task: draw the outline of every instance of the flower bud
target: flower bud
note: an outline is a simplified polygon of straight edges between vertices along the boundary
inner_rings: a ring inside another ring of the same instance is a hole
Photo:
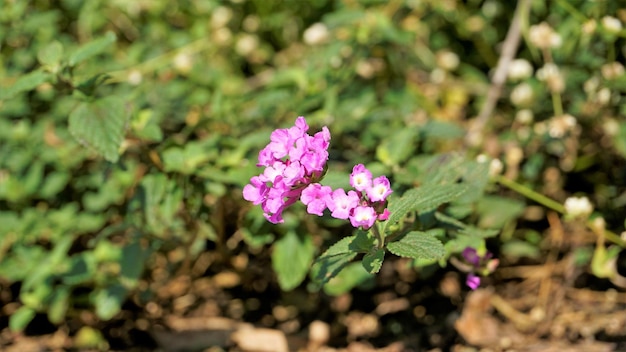
[[[128,83],[132,85],[138,85],[142,82],[143,78],[142,74],[140,71],[136,70],[133,70],[129,72],[127,79]]]
[[[534,116],[532,110],[528,109],[522,109],[518,111],[517,112],[515,116],[515,121],[523,125],[528,125],[532,123],[534,118]]]
[[[582,29],[583,34],[588,35],[590,35],[594,33],[597,27],[597,23],[596,20],[592,19],[589,20],[583,24]]]
[[[548,134],[553,138],[561,138],[565,136],[569,132],[575,128],[577,124],[576,118],[568,114],[563,115],[554,117],[549,121]]]
[[[507,74],[509,79],[512,81],[519,81],[528,78],[532,75],[533,71],[533,67],[527,60],[523,59],[515,59],[510,63]]]
[[[254,35],[246,34],[242,34],[238,39],[235,46],[235,51],[242,56],[246,56],[250,54],[257,49],[258,45],[258,38]]]
[[[524,82],[516,86],[511,92],[510,99],[513,104],[517,106],[527,106],[531,105],[534,100],[534,93],[532,88],[530,84]]]
[[[570,197],[566,199],[564,204],[565,210],[567,214],[573,217],[586,217],[590,215],[593,211],[593,207],[591,203],[587,197]]]
[[[604,16],[601,20],[602,25],[606,31],[612,34],[616,34],[621,31],[622,27],[622,24],[620,20],[614,17],[610,16]]]
[[[211,26],[216,29],[221,28],[226,26],[231,19],[233,14],[231,9],[227,7],[221,6],[215,9],[212,14],[211,19]]]
[[[305,30],[303,36],[304,42],[309,45],[318,45],[323,43],[327,41],[329,37],[329,32],[326,26],[322,23],[317,22]]]
[[[551,26],[545,22],[539,23],[541,24],[531,26],[529,30],[529,40],[531,44],[541,49],[557,48],[561,46],[562,42],[561,36],[553,30]]]
[[[608,80],[612,80],[621,77],[624,73],[624,67],[621,63],[617,62],[613,62],[605,64],[601,67],[601,72],[603,77]]]
[[[450,51],[443,50],[437,53],[436,60],[437,66],[447,71],[451,71],[455,70],[458,66],[460,62],[458,55]]]
[[[541,81],[545,82],[551,92],[558,93],[563,91],[565,87],[565,82],[563,77],[559,69],[555,64],[551,63],[547,63],[537,71],[537,78]]]
[[[610,102],[611,96],[611,91],[609,88],[605,87],[605,88],[600,89],[597,94],[597,101],[602,105],[606,105]]]

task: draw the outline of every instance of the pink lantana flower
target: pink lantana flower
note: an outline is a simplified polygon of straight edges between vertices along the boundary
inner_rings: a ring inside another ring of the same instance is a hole
[[[327,186],[323,186],[318,183],[314,183],[309,185],[303,189],[300,199],[307,207],[307,212],[315,215],[322,216],[324,211],[325,210],[332,191],[331,187]]]
[[[359,202],[359,197],[355,191],[351,190],[346,194],[345,190],[340,188],[333,191],[332,196],[328,200],[327,205],[329,209],[332,213],[331,216],[335,218],[342,219],[348,219],[353,209],[358,206]]]

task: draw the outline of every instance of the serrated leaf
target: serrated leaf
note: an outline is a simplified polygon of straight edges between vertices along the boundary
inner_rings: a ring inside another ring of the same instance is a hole
[[[15,332],[22,331],[32,320],[36,314],[35,310],[31,308],[26,306],[22,306],[15,311],[9,318],[9,326],[10,330]]]
[[[349,245],[348,249],[355,252],[360,252],[369,253],[374,246],[376,240],[373,235],[369,232],[361,230],[358,230],[356,235]]]
[[[286,291],[290,290],[298,286],[305,278],[313,259],[315,248],[313,244],[311,236],[300,236],[294,231],[289,231],[286,235],[279,239],[274,245],[272,255],[272,266],[277,275],[278,282],[281,288]]]
[[[124,137],[124,132],[127,116],[124,105],[124,101],[120,98],[115,96],[110,96],[91,102],[82,102],[71,113],[69,119],[69,131],[79,142],[93,148],[107,160],[111,162],[116,162],[119,158],[119,149]]]
[[[425,232],[413,231],[407,234],[398,240],[387,244],[387,249],[392,253],[399,256],[417,259],[439,259],[445,255],[445,250],[443,245],[439,240]]]
[[[94,40],[85,44],[72,53],[68,58],[68,63],[70,66],[74,66],[78,63],[103,52],[112,44],[116,41],[116,35],[112,32],[107,32],[105,36]]]
[[[362,264],[366,271],[371,274],[375,274],[379,272],[382,266],[384,259],[385,250],[379,248],[372,252],[366,254],[363,259]]]
[[[0,89],[0,100],[5,100],[11,98],[20,93],[32,90],[44,83],[49,79],[51,75],[43,71],[37,70],[22,76],[10,87]]]
[[[383,234],[389,226],[397,223],[409,213],[413,211],[422,212],[432,210],[443,204],[451,201],[459,197],[466,191],[466,186],[459,184],[441,185],[429,184],[420,187],[412,189],[404,193],[402,197],[390,203],[389,207],[390,215],[389,219],[385,223]]]
[[[348,236],[335,243],[329,249],[316,259],[312,269],[312,276],[314,280],[322,284],[327,282],[338,274],[358,253],[349,247],[356,237],[357,236]]]

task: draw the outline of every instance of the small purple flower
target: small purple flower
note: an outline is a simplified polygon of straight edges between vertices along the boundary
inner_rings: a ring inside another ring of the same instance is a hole
[[[487,275],[495,271],[499,263],[499,259],[491,259],[494,255],[488,251],[481,255],[475,248],[468,247],[463,250],[462,255],[466,262],[472,266],[464,271],[469,271],[466,281],[466,283],[473,291],[480,285],[480,278],[476,273],[480,275]]]
[[[463,250],[462,255],[466,261],[475,267],[478,267],[480,264],[481,258],[478,254],[475,248],[469,247],[468,247]]]
[[[392,192],[389,180],[384,176],[380,176],[373,180],[372,186],[366,189],[366,192],[371,202],[384,201]]]
[[[352,210],[359,205],[359,197],[355,191],[351,190],[346,194],[345,190],[340,188],[332,192],[332,197],[328,199],[327,205],[329,209],[332,213],[331,216],[338,219],[348,219]]]
[[[331,187],[327,186],[323,186],[317,183],[308,185],[302,192],[300,199],[307,207],[307,212],[315,215],[322,216],[325,209],[326,209],[328,200],[332,191]]]
[[[362,164],[358,164],[353,167],[353,170],[350,176],[350,185],[358,191],[363,192],[371,186],[372,182],[372,175],[370,171]]]
[[[466,285],[471,288],[469,289],[476,290],[480,284],[481,280],[480,277],[472,273],[469,273],[467,276],[466,281]]]
[[[372,207],[366,206],[358,206],[353,210],[353,214],[349,218],[351,223],[353,227],[361,227],[365,230],[370,228],[375,222],[377,218],[376,212]]]

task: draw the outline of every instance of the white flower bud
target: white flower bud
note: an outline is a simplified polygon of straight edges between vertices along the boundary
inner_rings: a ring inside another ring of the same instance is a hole
[[[613,118],[609,118],[604,122],[602,126],[604,133],[610,136],[615,136],[619,133],[620,127],[619,123],[614,119]]]
[[[446,78],[446,71],[440,68],[437,68],[432,71],[430,75],[430,79],[432,83],[439,84],[444,82]]]
[[[611,92],[609,88],[606,87],[599,90],[596,98],[598,102],[602,105],[606,105],[610,102],[611,96]]]
[[[624,67],[621,63],[617,62],[613,62],[605,64],[601,67],[601,72],[603,77],[608,80],[612,80],[618,78],[624,74]]]
[[[602,25],[606,31],[610,33],[615,34],[621,31],[622,28],[622,24],[620,20],[614,17],[610,16],[604,16],[601,21]]]
[[[540,81],[544,81],[547,85],[551,92],[559,93],[563,91],[565,87],[565,82],[563,77],[559,69],[555,64],[551,63],[547,63],[537,71],[537,77]]]
[[[513,104],[517,106],[527,106],[531,104],[534,100],[534,93],[532,88],[530,84],[524,82],[524,83],[519,84],[511,91],[510,99]]]
[[[212,36],[213,41],[219,45],[226,45],[230,43],[232,38],[232,33],[229,28],[225,27],[224,27],[217,29],[213,34],[213,38]]]
[[[510,63],[507,74],[509,79],[513,81],[519,81],[527,78],[531,76],[533,72],[533,68],[531,64],[527,60],[523,59],[515,59]]]
[[[235,47],[235,51],[240,55],[245,56],[250,54],[257,49],[258,45],[258,39],[256,36],[248,34],[244,34],[239,37],[236,43]]]
[[[211,26],[216,29],[224,27],[231,19],[233,14],[231,9],[227,7],[221,6],[216,8],[213,12],[211,16]]]
[[[589,20],[583,24],[582,28],[582,32],[587,35],[590,35],[594,33],[597,27],[597,22],[593,19],[591,19]]]
[[[515,119],[518,123],[525,125],[529,125],[533,121],[534,117],[532,110],[528,109],[523,109],[516,112]]]
[[[497,159],[492,159],[489,165],[489,175],[493,177],[494,177],[501,174],[503,169],[503,164],[500,160],[500,159],[495,158]]]
[[[590,95],[594,93],[595,93],[599,86],[600,82],[597,76],[594,76],[589,79],[584,83],[583,88],[586,94]]]
[[[449,51],[445,50],[437,53],[436,60],[437,66],[447,71],[451,71],[455,70],[458,66],[460,62],[458,55]]]
[[[176,69],[180,72],[184,74],[189,72],[193,66],[193,61],[189,54],[185,53],[179,53],[174,57],[173,64]]]
[[[317,22],[305,30],[303,36],[304,42],[309,45],[316,45],[321,44],[327,41],[329,37],[329,32],[326,26],[322,23]]]
[[[577,124],[576,118],[568,114],[563,115],[554,117],[549,120],[548,133],[552,138],[560,138],[564,137],[567,133],[575,128]]]
[[[593,207],[591,203],[587,197],[570,197],[566,199],[564,204],[565,210],[567,214],[573,217],[586,217],[590,215],[593,211]]]
[[[134,85],[139,85],[142,81],[143,77],[141,72],[137,70],[133,70],[128,73],[128,75],[127,80],[129,84]]]
[[[541,24],[531,26],[529,30],[529,41],[535,46],[540,49],[557,48],[562,44],[562,40],[560,35],[554,31],[550,25],[545,22],[539,23]]]

